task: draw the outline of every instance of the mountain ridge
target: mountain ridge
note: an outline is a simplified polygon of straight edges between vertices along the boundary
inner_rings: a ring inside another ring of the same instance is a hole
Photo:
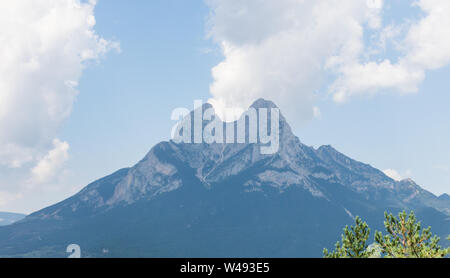
[[[413,209],[435,224],[442,235],[450,231],[450,201],[436,196],[420,187],[411,180],[395,181],[376,168],[347,157],[329,145],[316,149],[302,144],[280,112],[279,152],[269,155],[260,153],[261,143],[226,144],[222,143],[203,144],[176,143],[172,140],[158,143],[135,166],[122,169],[90,184],[68,199],[32,214],[10,228],[0,230],[0,255],[18,255],[61,245],[66,235],[84,242],[92,256],[127,255],[119,250],[114,253],[103,254],[97,246],[102,243],[112,249],[109,238],[127,237],[130,245],[139,243],[153,251],[145,251],[137,247],[132,255],[152,256],[156,254],[167,256],[253,256],[319,256],[322,248],[334,243],[343,225],[351,222],[356,215],[365,216],[372,222],[379,221],[384,210],[396,211]],[[258,99],[250,108],[276,108],[274,102]],[[235,239],[251,241],[245,248],[236,246]],[[150,239],[133,228],[149,231],[155,237]],[[204,247],[196,249],[189,243],[182,243],[188,239]],[[50,236],[60,238],[60,242],[41,240]],[[170,247],[161,247],[155,238],[168,243]],[[279,246],[264,242],[268,239],[278,242]],[[44,256],[54,256],[59,253],[40,253]],[[12,239],[13,249],[5,239]],[[217,214],[224,218],[223,222],[218,221]],[[31,242],[27,247],[19,241]],[[203,112],[212,106],[203,105]],[[224,241],[215,249],[218,240]],[[127,219],[117,219],[116,215],[120,215]],[[79,233],[91,239],[80,238]],[[21,234],[21,239],[16,237],[17,232]],[[105,223],[101,227],[96,223]],[[114,227],[119,231],[110,231]],[[93,230],[96,226],[99,232]]]

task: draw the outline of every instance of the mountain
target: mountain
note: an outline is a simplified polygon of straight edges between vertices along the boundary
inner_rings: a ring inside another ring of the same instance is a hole
[[[439,196],[438,199],[442,200],[443,201],[450,201],[450,195],[446,194],[443,194]]]
[[[355,216],[362,216],[374,230],[383,230],[384,211],[396,212],[413,209],[425,225],[431,225],[434,233],[444,238],[450,233],[450,200],[440,198],[423,189],[411,180],[395,181],[371,166],[351,159],[330,146],[323,146],[317,149],[304,145],[293,132],[281,113],[279,123],[279,150],[271,154],[262,154],[263,141],[251,142],[250,121],[245,121],[245,143],[190,143],[162,142],[153,147],[147,155],[133,167],[122,169],[87,186],[77,194],[66,200],[32,214],[11,226],[0,228],[0,257],[64,257],[67,244],[80,244],[82,257],[320,257],[324,247],[332,248],[346,224],[352,224]],[[248,110],[269,109],[268,122],[274,119],[274,103],[259,98]],[[213,109],[208,103],[189,115]],[[201,121],[202,128],[214,121]],[[237,126],[233,123],[235,133],[232,137],[237,138]],[[229,127],[224,122],[215,126]],[[264,134],[259,127],[256,135]],[[191,125],[192,139],[196,135]]]
[[[9,225],[22,219],[27,215],[15,213],[1,212],[0,213],[0,226],[4,226]]]

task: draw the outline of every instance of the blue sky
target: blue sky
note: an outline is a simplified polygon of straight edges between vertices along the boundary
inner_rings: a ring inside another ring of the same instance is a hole
[[[96,11],[97,24],[96,31],[107,38],[116,38],[120,41],[122,52],[118,54],[111,54],[99,64],[91,67],[86,70],[80,83],[80,91],[86,92],[78,96],[72,115],[65,124],[62,133],[71,143],[71,159],[68,163],[81,172],[89,171],[81,182],[86,182],[86,178],[94,179],[107,174],[119,168],[131,166],[143,157],[153,145],[160,141],[169,139],[171,129],[174,123],[170,118],[172,110],[177,107],[192,107],[194,99],[208,99],[211,80],[210,69],[221,60],[220,53],[206,55],[204,51],[215,46],[205,38],[205,19],[208,14],[208,7],[201,1],[193,1],[189,3],[181,1],[138,1],[129,2],[115,1],[99,1]]]
[[[441,36],[443,43],[432,41],[439,49],[420,51],[423,44],[413,41],[427,39],[420,31],[427,15],[433,15],[436,6],[445,10],[449,5],[443,1],[433,0],[423,6],[411,6],[412,1],[389,1],[371,0],[367,7],[351,1],[336,14],[330,12],[330,3],[296,7],[296,0],[284,0],[262,5],[258,0],[247,1],[195,0],[189,1],[171,0],[137,1],[101,0],[96,3],[84,1],[83,10],[72,14],[82,18],[81,23],[64,29],[64,35],[49,37],[54,46],[27,56],[19,56],[27,66],[31,57],[36,57],[40,73],[47,69],[51,76],[58,75],[61,69],[74,68],[61,78],[44,79],[41,74],[22,77],[18,80],[36,88],[37,81],[55,90],[50,107],[61,107],[56,116],[44,117],[41,110],[16,110],[7,115],[7,119],[18,119],[17,126],[28,124],[37,128],[26,132],[19,129],[14,137],[0,138],[4,155],[0,150],[0,173],[3,177],[0,187],[0,210],[28,213],[66,198],[91,182],[124,167],[132,166],[146,154],[153,145],[168,138],[174,122],[170,120],[172,109],[179,107],[192,108],[194,99],[216,99],[219,105],[245,107],[257,97],[265,97],[277,102],[303,143],[317,147],[324,144],[330,144],[346,155],[402,178],[411,178],[426,189],[436,194],[450,193],[450,111],[447,107],[450,100],[450,55],[445,48],[450,37],[445,30],[430,39]],[[72,13],[72,5],[55,7],[52,0],[45,0],[46,4],[65,15]],[[66,57],[68,61],[56,62],[49,58],[56,49],[66,49],[60,57]],[[60,100],[57,81],[64,84],[65,99]],[[90,30],[99,36],[73,40]],[[34,31],[37,35],[40,47],[46,31]],[[32,45],[29,41],[11,34],[9,38]],[[70,89],[65,88],[69,77],[77,82]],[[317,29],[309,35],[311,21],[317,21]],[[309,9],[320,12],[315,18],[308,13]],[[14,94],[27,96],[25,92],[11,89]],[[353,21],[337,20],[344,14]],[[382,35],[386,37],[384,47],[379,45]],[[0,121],[0,130],[5,131],[7,126]],[[95,17],[95,24],[84,24]],[[30,18],[30,27],[38,19]],[[44,90],[43,99],[48,100],[48,94]],[[43,103],[30,101],[34,107]],[[286,15],[296,14],[294,21]],[[75,89],[75,96],[66,98]],[[3,53],[12,49],[0,48]],[[334,65],[330,57],[337,57]],[[382,64],[387,58],[391,64]],[[365,67],[372,61],[374,67]],[[42,6],[44,15],[48,7]],[[63,0],[72,3],[78,0]]]

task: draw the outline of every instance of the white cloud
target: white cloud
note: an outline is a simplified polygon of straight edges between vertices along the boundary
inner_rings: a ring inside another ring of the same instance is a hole
[[[314,112],[313,106],[316,96],[314,92],[318,90],[323,79],[324,67],[329,57],[338,53],[341,57],[352,56],[363,49],[363,24],[367,24],[372,28],[379,28],[381,21],[379,14],[381,1],[375,1],[375,8],[368,6],[365,1],[355,0],[344,1],[330,0],[309,1],[289,0],[271,1],[251,0],[247,1],[227,0],[209,0],[208,2],[212,9],[210,20],[210,36],[221,45],[225,60],[212,69],[214,81],[210,89],[215,101],[227,106],[237,106],[245,109],[255,98],[263,97],[273,100],[282,107],[284,112],[291,114],[303,113],[298,118],[308,118],[313,116]]]
[[[383,170],[383,173],[387,176],[393,179],[394,180],[399,181],[403,180],[403,178],[396,170],[390,169],[385,169],[387,170]]]
[[[11,193],[7,191],[0,191],[0,206],[3,206],[7,204],[18,200],[24,196],[20,193]]]
[[[409,67],[402,64],[393,64],[388,59],[380,63],[374,62],[369,62],[365,64],[351,63],[339,66],[339,71],[341,75],[330,87],[330,91],[333,95],[335,102],[344,102],[348,97],[360,94],[374,93],[383,88],[386,89],[393,88],[402,93],[406,93],[417,92],[419,84],[424,80],[425,76],[424,71],[413,67]]]
[[[384,25],[382,17],[385,7],[383,0],[352,1],[322,0],[312,1],[290,0],[269,1],[255,0],[242,1],[234,0],[206,0],[212,10],[209,22],[209,35],[221,46],[224,57],[223,61],[212,69],[213,81],[210,88],[213,100],[223,106],[234,106],[245,108],[255,99],[261,97],[272,99],[297,119],[310,118],[314,115],[315,92],[322,90],[324,82],[332,75],[332,79],[327,90],[336,102],[342,102],[352,96],[377,93],[383,90],[393,91],[402,94],[417,92],[419,86],[425,78],[427,70],[437,69],[450,64],[450,19],[450,0],[420,0],[411,2],[423,11],[423,17],[417,20],[409,19],[399,24]],[[399,54],[394,57],[378,57],[385,53],[386,46],[392,43]],[[367,36],[373,38],[367,46]]]
[[[58,173],[62,168],[64,163],[68,160],[69,156],[68,152],[69,150],[69,144],[66,142],[62,142],[58,139],[54,139],[53,144],[54,148],[48,152],[48,154],[40,160],[38,164],[32,169],[32,176],[33,174],[32,184],[40,184],[51,181]]]
[[[348,98],[355,95],[379,92],[381,88],[391,90],[401,93],[415,93],[425,78],[427,70],[433,70],[441,68],[450,63],[450,28],[446,28],[450,25],[450,1],[444,0],[420,0],[412,3],[422,10],[425,15],[417,22],[410,21],[408,26],[401,25],[397,26],[391,25],[384,28],[380,35],[381,45],[385,45],[387,40],[391,40],[401,35],[402,31],[406,33],[405,38],[395,43],[401,53],[396,63],[386,58],[382,62],[374,61],[361,62],[362,52],[350,59],[343,59],[331,68],[340,76],[330,88],[330,92],[334,95],[334,99],[338,102],[344,101]]]
[[[405,46],[407,53],[405,60],[410,64],[421,68],[427,70],[437,69],[450,64],[450,16],[450,1],[444,0],[421,0],[415,3],[427,15],[417,23],[412,24],[405,41]]]
[[[17,145],[13,142],[7,142],[2,145],[0,149],[0,158],[2,158],[0,161],[0,165],[6,165],[12,168],[20,168],[24,162],[28,162],[33,160],[33,150],[29,148]]]
[[[57,139],[59,129],[64,120],[70,115],[74,101],[78,93],[77,87],[83,71],[89,62],[95,62],[112,49],[119,50],[119,44],[101,38],[94,30],[95,23],[94,10],[97,1],[63,0],[41,0],[37,1],[22,0],[0,1],[0,171],[13,173],[14,179],[9,181],[3,180],[1,190],[19,191],[21,186],[29,179],[30,170],[34,180],[42,182],[51,178],[67,157],[68,144]],[[21,180],[18,170],[23,175]],[[2,198],[7,201],[12,198]]]
[[[97,35],[94,30],[95,21],[94,14],[95,0],[84,4],[77,0],[48,0],[34,1],[32,6],[28,0],[0,1],[0,143],[0,164],[17,167],[34,160],[43,152],[56,135],[58,128],[71,112],[72,105],[78,92],[76,88],[86,62],[97,59],[110,50],[119,46],[115,43],[108,42]]]

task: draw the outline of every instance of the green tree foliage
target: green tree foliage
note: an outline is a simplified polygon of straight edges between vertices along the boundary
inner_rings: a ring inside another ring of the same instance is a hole
[[[360,217],[356,217],[355,222],[355,226],[350,227],[346,226],[344,230],[344,234],[342,236],[342,241],[336,243],[334,251],[330,253],[326,248],[323,252],[325,258],[369,258],[374,254],[376,250],[368,248],[367,240],[368,240],[370,234],[370,230],[366,222],[364,222]]]
[[[418,223],[413,211],[408,216],[405,211],[398,214],[398,218],[391,214],[385,213],[385,220],[384,224],[388,235],[383,236],[381,232],[376,232],[375,237],[375,241],[380,246],[384,256],[390,258],[441,258],[450,253],[450,248],[442,249],[438,244],[440,240],[438,236],[432,236],[431,227],[424,229],[422,229],[420,221]]]
[[[375,237],[375,243],[368,246],[367,241],[370,234],[370,230],[367,224],[357,216],[355,222],[355,226],[345,227],[341,242],[337,242],[334,251],[330,253],[326,248],[323,252],[325,258],[378,258],[383,256],[386,258],[443,258],[450,253],[450,248],[445,249],[441,248],[438,244],[440,240],[437,236],[433,236],[431,232],[431,227],[422,230],[421,223],[417,221],[413,211],[408,216],[406,212],[401,212],[398,216],[398,218],[391,214],[385,213],[385,227],[388,235],[383,236],[381,232],[376,232]],[[450,236],[448,236],[447,240],[450,240]]]

